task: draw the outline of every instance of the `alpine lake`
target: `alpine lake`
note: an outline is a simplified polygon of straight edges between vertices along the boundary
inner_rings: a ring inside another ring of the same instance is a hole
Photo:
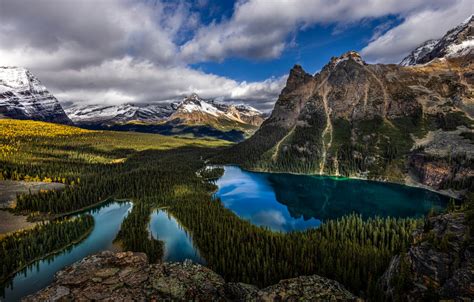
[[[278,232],[292,232],[317,227],[326,221],[354,213],[361,215],[364,219],[372,217],[421,217],[433,209],[440,210],[446,207],[449,198],[434,192],[423,189],[396,184],[353,179],[322,176],[251,172],[236,166],[224,166],[224,174],[214,182],[219,187],[213,196],[241,218]],[[133,206],[132,202],[112,201],[84,212],[93,216],[95,224],[93,230],[86,239],[58,253],[35,262],[16,274],[4,286],[0,300],[16,301],[43,288],[52,282],[56,272],[89,255],[106,250],[117,250],[113,242],[120,229],[122,222],[131,210]],[[148,230],[151,237],[164,241],[164,261],[183,261],[188,259],[205,265],[206,261],[201,256],[198,248],[193,242],[190,232],[183,228],[178,221],[163,209],[157,209],[151,214]]]

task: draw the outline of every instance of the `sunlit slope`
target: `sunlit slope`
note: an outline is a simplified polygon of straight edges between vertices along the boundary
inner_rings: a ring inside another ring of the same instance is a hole
[[[215,139],[199,139],[130,132],[98,131],[86,130],[71,126],[35,121],[7,119],[0,119],[0,162],[25,162],[34,163],[40,161],[56,162],[61,161],[65,162],[78,161],[85,163],[113,163],[124,159],[135,152],[148,149],[165,150],[183,147],[215,147],[228,145],[228,142]]]

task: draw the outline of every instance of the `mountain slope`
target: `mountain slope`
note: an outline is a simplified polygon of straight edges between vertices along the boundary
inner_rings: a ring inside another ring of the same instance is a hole
[[[404,66],[408,66],[427,63],[436,58],[463,56],[473,52],[474,46],[474,15],[471,16],[455,28],[449,31],[439,40],[428,40],[418,47],[411,53],[401,61],[400,65]]]
[[[0,67],[0,116],[19,119],[28,119],[67,124],[71,124],[71,120],[67,116],[63,109],[57,100],[38,79],[27,70],[19,67]]]
[[[473,72],[474,58],[472,54],[435,60],[426,65],[418,65],[411,67],[378,64],[374,65],[366,64],[356,52],[349,52],[332,60],[317,74],[311,77],[298,65],[291,70],[286,86],[282,91],[271,115],[250,139],[234,147],[224,160],[240,164],[252,169],[351,176],[402,182],[415,181],[440,189],[454,186],[459,189],[471,187],[473,182],[473,158],[472,149],[474,102],[473,92],[474,76]],[[433,137],[449,138],[443,145]],[[445,164],[449,159],[450,165]]]

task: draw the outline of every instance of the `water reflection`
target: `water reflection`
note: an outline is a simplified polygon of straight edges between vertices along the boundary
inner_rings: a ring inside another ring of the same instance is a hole
[[[254,224],[285,232],[319,226],[322,221],[337,218],[352,213],[360,213],[364,218],[377,216],[386,217],[417,217],[426,214],[431,208],[438,209],[444,208],[447,202],[447,198],[431,191],[401,185],[350,179],[337,179],[331,177],[247,172],[235,166],[225,166],[225,173],[216,183],[219,188],[216,194],[222,201],[225,206],[243,218],[249,220]]]
[[[194,245],[191,237],[184,228],[180,225],[176,219],[163,210],[157,210],[152,214],[149,226],[149,230],[154,239],[164,241],[164,252],[163,261],[182,261],[189,259],[197,263],[205,264],[204,260],[200,255],[198,250]]]
[[[90,235],[83,241],[64,250],[60,253],[35,262],[27,268],[16,274],[4,290],[3,300],[8,301],[18,301],[23,297],[33,293],[49,285],[52,281],[56,272],[73,263],[89,255],[97,253],[101,251],[114,249],[113,242],[120,228],[122,222],[131,209],[132,203],[121,203],[113,202],[84,212],[92,215],[94,219],[94,228]]]

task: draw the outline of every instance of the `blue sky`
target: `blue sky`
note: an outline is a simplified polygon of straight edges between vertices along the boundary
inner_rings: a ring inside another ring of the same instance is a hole
[[[299,63],[307,72],[314,73],[323,67],[332,56],[338,56],[349,50],[358,50],[367,63],[397,63],[414,48],[428,39],[438,38],[467,18],[474,10],[472,0],[270,0],[204,0],[184,1],[158,0],[74,1],[52,0],[0,0],[0,40],[9,42],[0,44],[0,66],[20,66],[30,69],[63,105],[84,104],[159,103],[179,100],[194,92],[206,98],[213,98],[227,102],[243,102],[265,111],[271,110],[285,82],[290,68]]]
[[[338,24],[319,25],[315,25],[299,31],[287,38],[294,44],[283,51],[279,57],[268,59],[251,59],[235,57],[227,58],[222,61],[213,61],[194,64],[192,66],[206,72],[229,77],[241,81],[260,81],[272,77],[276,77],[287,74],[294,64],[298,64],[304,67],[307,72],[314,73],[321,69],[334,56],[338,56],[350,50],[354,50],[359,51],[369,43],[375,32],[382,30],[385,32],[395,27],[403,21],[393,16],[385,16],[372,20],[367,20],[357,24],[349,25],[344,28],[338,28]]]

